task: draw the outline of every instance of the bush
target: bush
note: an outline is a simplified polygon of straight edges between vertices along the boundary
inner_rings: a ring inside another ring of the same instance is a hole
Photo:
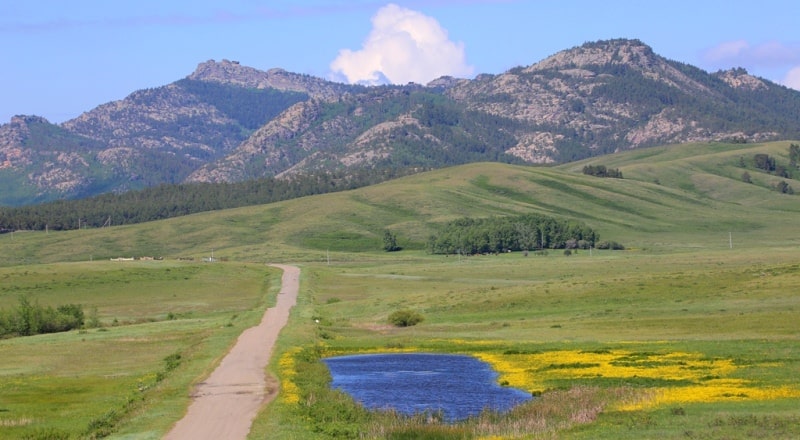
[[[775,186],[775,190],[783,194],[794,194],[794,191],[790,185],[785,181],[781,181]]]
[[[624,246],[621,244],[614,241],[602,241],[598,243],[597,244],[596,248],[599,249],[622,250],[624,250]]]
[[[27,296],[20,296],[18,306],[14,309],[7,311],[0,310],[0,336],[28,336],[37,334],[61,332],[81,328],[84,323],[84,313],[81,305],[72,304],[62,305],[55,309],[39,305],[38,302],[31,302]]]
[[[397,241],[396,235],[389,230],[385,230],[383,240],[383,249],[388,252],[392,252],[401,250],[400,246],[398,246]]]
[[[413,326],[423,321],[424,317],[420,313],[413,311],[405,309],[406,310],[399,310],[394,312],[389,316],[388,321],[392,324],[398,327],[406,327]]]

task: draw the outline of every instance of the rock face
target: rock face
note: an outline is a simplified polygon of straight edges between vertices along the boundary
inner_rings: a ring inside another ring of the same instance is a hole
[[[237,85],[245,88],[266,89],[307,93],[312,98],[324,100],[334,100],[353,87],[322,80],[308,75],[292,73],[280,68],[270,69],[266,72],[242,65],[235,61],[223,60],[219,62],[211,60],[199,64],[195,71],[186,78],[193,80]]]
[[[765,81],[750,75],[743,69],[732,69],[718,72],[715,75],[731,87],[735,89],[740,89],[748,91],[764,91],[769,89],[769,87]]]
[[[695,67],[665,59],[639,40],[610,40],[584,44],[555,54],[536,63],[497,74],[482,74],[472,79],[444,77],[423,85],[367,87],[341,84],[280,69],[263,71],[228,60],[202,62],[188,77],[161,87],[136,91],[122,100],[104,104],[58,126],[36,116],[19,116],[0,126],[0,187],[17,189],[0,195],[0,204],[19,204],[141,188],[164,183],[191,182],[229,182],[268,176],[288,176],[298,173],[382,167],[437,167],[476,161],[535,163],[564,162],[626,149],[662,144],[733,139],[751,141],[800,138],[800,93],[753,76],[739,68],[710,74]]]
[[[30,131],[28,127],[28,122],[36,120],[46,123],[45,118],[36,117],[14,116],[9,123],[0,126],[0,169],[18,169],[26,166],[32,163],[32,150],[24,148],[24,142],[30,135]]]

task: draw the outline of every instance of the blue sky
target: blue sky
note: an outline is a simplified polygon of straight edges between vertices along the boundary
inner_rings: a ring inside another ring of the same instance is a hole
[[[3,60],[0,70],[0,124],[19,114],[43,116],[58,124],[104,103],[123,98],[135,90],[164,85],[189,75],[201,61],[229,59],[263,70],[275,67],[341,81],[425,82],[444,73],[469,78],[481,73],[500,73],[512,67],[533,64],[557,52],[590,41],[615,38],[637,38],[667,58],[695,65],[711,72],[732,67],[743,67],[754,74],[800,90],[800,1],[727,1],[707,0],[655,2],[625,0],[583,1],[446,0],[408,1],[337,0],[217,1],[192,0],[34,0],[6,2],[0,15],[0,38]]]

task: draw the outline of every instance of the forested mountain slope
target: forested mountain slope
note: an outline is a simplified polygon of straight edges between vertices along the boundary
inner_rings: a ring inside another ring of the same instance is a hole
[[[665,59],[639,40],[608,40],[565,50],[534,64],[518,67],[497,75],[483,74],[473,79],[440,78],[426,85],[364,87],[347,85],[276,69],[264,72],[229,60],[203,62],[187,77],[162,87],[136,91],[122,100],[102,105],[58,126],[35,116],[19,116],[0,126],[0,205],[17,205],[139,189],[167,183],[200,182],[238,182],[252,179],[369,169],[429,169],[479,161],[539,164],[563,163],[629,149],[675,143],[715,141],[753,142],[800,138],[800,93],[736,69],[711,74],[692,66]]]

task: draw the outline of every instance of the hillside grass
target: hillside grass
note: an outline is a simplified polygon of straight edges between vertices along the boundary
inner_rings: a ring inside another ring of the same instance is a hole
[[[19,294],[30,294],[44,304],[78,303],[97,306],[102,322],[124,324],[99,330],[0,341],[3,356],[0,372],[23,383],[41,379],[42,387],[22,388],[25,401],[42,402],[55,390],[87,389],[85,396],[106,396],[113,401],[83,409],[74,426],[59,414],[27,415],[0,398],[0,422],[29,433],[37,426],[74,430],[103,415],[99,408],[123,408],[141,379],[162,371],[166,356],[180,352],[186,363],[145,392],[119,423],[115,438],[159,438],[187,407],[189,385],[205,376],[248,321],[254,324],[278,278],[263,262],[297,263],[302,267],[301,295],[267,370],[282,379],[282,395],[259,415],[249,438],[302,439],[329,438],[337,429],[385,439],[393,431],[400,438],[605,438],[792,438],[800,436],[800,396],[795,380],[799,369],[800,267],[796,252],[800,244],[800,196],[780,194],[770,188],[776,178],[749,168],[754,184],[742,183],[738,158],[766,152],[786,164],[789,141],[764,144],[696,144],[637,150],[549,168],[473,164],[411,176],[362,189],[271,204],[202,214],[139,225],[61,232],[22,232],[0,235],[0,307],[13,306]],[[543,396],[507,419],[451,429],[365,414],[349,399],[326,390],[327,373],[314,356],[401,350],[470,353],[490,362],[500,374],[500,380]],[[444,222],[467,216],[517,215],[530,212],[583,221],[600,233],[600,238],[625,244],[627,251],[581,251],[568,257],[556,249],[544,255],[436,256],[424,253],[426,239]],[[97,370],[76,386],[58,372],[60,363],[86,365],[88,341],[96,352],[115,347],[97,359]],[[425,321],[401,330],[388,324],[388,315],[401,308],[421,312]],[[601,179],[580,173],[586,163],[621,169],[625,179]],[[402,252],[380,252],[386,228],[396,233]],[[127,263],[106,261],[119,256],[165,256],[165,261]],[[53,366],[33,372],[36,356]],[[514,430],[524,420],[544,427]],[[201,264],[212,253],[225,264]],[[677,367],[683,377],[665,375]]]

